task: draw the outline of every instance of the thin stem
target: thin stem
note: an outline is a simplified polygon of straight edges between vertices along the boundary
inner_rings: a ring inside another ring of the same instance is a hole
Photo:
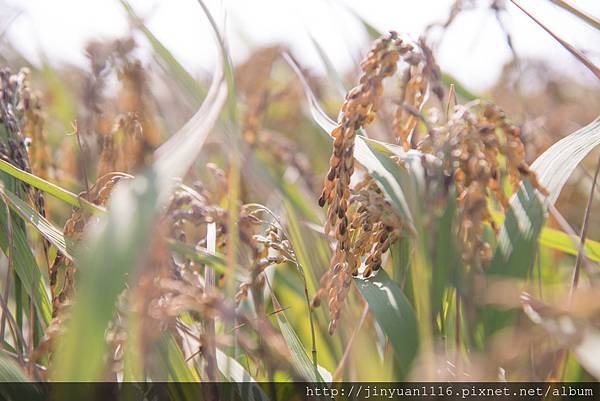
[[[451,82],[448,94],[448,98],[446,108],[446,119],[448,120],[453,109],[457,104],[458,103],[456,93],[455,85]]]
[[[569,307],[572,303],[573,297],[579,281],[580,272],[580,268],[583,257],[585,243],[589,222],[589,218],[591,213],[592,203],[595,188],[600,170],[600,157],[599,157],[594,176],[591,189],[589,194],[585,211],[583,223],[580,235],[579,248],[575,264],[569,296]]]
[[[316,343],[316,339],[313,319],[313,315],[307,285],[307,283],[304,271],[301,265],[296,262],[295,264],[300,272],[303,280],[304,292],[307,309],[309,317],[309,321],[311,333],[311,345],[312,359],[315,370],[318,370],[317,352]]]
[[[206,328],[207,347],[205,356],[207,361],[206,371],[209,381],[216,381],[216,344],[215,321],[212,317],[207,319]],[[207,225],[207,252],[214,255],[216,251],[216,223],[212,222]],[[215,285],[215,270],[207,264],[205,267],[205,293],[208,295],[212,293]]]
[[[14,271],[13,254],[13,233],[12,218],[10,209],[7,200],[4,196],[2,196],[5,205],[7,218],[7,223],[8,245],[6,254],[7,260],[8,265],[4,291],[3,293],[5,298],[9,299],[11,280],[12,275]],[[0,324],[0,339],[4,340],[5,332],[6,314],[3,312]]]
[[[600,31],[600,20],[594,16],[589,14],[578,8],[570,2],[566,0],[549,0],[553,3],[557,5],[567,11],[575,15],[580,18],[591,26]]]
[[[553,32],[540,21],[519,4],[516,0],[509,0],[528,16],[549,34],[563,46],[567,50],[579,60],[583,64],[600,80],[600,69],[586,56],[580,51],[562,39],[557,35]]]
[[[355,340],[356,336],[362,327],[365,321],[368,314],[369,309],[368,304],[365,303],[364,309],[358,324],[355,328],[350,338],[346,347],[343,355],[333,375],[333,381],[335,382],[340,380],[342,375],[343,370],[349,356],[350,352]]]
[[[1,338],[4,342],[5,326],[5,320],[8,319],[9,327],[13,338],[19,361],[22,365],[23,361],[23,356],[20,344],[23,344],[22,334],[17,331],[15,320],[10,311],[6,300],[8,300],[10,291],[10,279],[14,271],[14,261],[13,254],[14,246],[13,242],[12,217],[8,202],[3,193],[0,193],[0,195],[5,205],[7,215],[8,231],[8,245],[7,256],[8,262],[7,277],[5,287],[4,296],[0,295],[0,302],[2,307]],[[18,332],[22,336],[17,336]]]
[[[318,371],[317,351],[316,344],[316,338],[313,317],[309,294],[307,284],[306,275],[303,266],[297,262],[295,255],[290,255],[286,253],[286,257],[293,263],[294,263],[301,275],[303,282],[305,299],[309,316],[309,321],[311,333],[311,345],[312,359],[315,371]],[[278,229],[282,231],[286,238],[291,238],[283,226],[276,215],[270,210],[262,205],[254,203],[245,204],[246,207],[254,207],[261,211],[270,215],[278,225]],[[274,227],[276,227],[271,223],[267,223]],[[285,252],[283,249],[279,252]]]
[[[461,298],[457,288],[456,291],[455,320],[456,320],[455,327],[455,341],[456,361],[458,367],[458,362],[460,357],[461,343]]]
[[[33,375],[33,371],[35,362],[34,356],[35,348],[34,341],[35,343],[35,314],[34,293],[35,287],[31,286],[29,302],[29,314],[28,337],[29,346],[28,348],[29,362],[27,365],[27,370],[30,375]]]
[[[82,144],[78,127],[76,121],[74,124],[74,131],[77,141],[80,152],[81,158],[81,163],[82,173],[84,180],[86,191],[88,194],[90,189],[89,185],[87,167],[87,155],[85,150]]]
[[[555,219],[565,233],[569,235],[574,245],[579,248],[579,243],[580,241],[578,236],[574,230],[553,204],[548,207],[551,214]],[[586,256],[585,248],[579,252],[582,254],[582,261],[585,267],[588,271],[592,271],[592,267],[589,258]]]
[[[17,352],[18,358],[22,365],[24,359],[22,351],[22,346],[21,346],[24,342],[22,335],[16,328],[16,322],[9,309],[6,300],[0,294],[0,305],[3,311],[3,314],[7,316],[8,320],[8,325],[14,340],[15,344],[15,349]]]

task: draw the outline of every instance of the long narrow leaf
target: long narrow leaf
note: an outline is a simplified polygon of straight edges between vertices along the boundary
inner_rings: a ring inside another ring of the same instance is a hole
[[[531,166],[541,184],[548,190],[549,194],[545,201],[550,204],[554,204],[558,198],[565,184],[579,163],[596,147],[600,144],[600,118],[596,118],[594,121],[569,135],[554,144],[535,160]]]
[[[0,159],[0,170],[23,182],[24,182],[53,196],[73,206],[81,208],[96,214],[101,214],[106,211],[101,207],[94,204],[52,183],[20,169],[5,161]]]
[[[75,244],[69,239],[64,236],[63,232],[51,223],[28,204],[11,192],[7,190],[1,191],[0,192],[3,192],[11,207],[17,213],[26,221],[32,224],[39,232],[45,238],[68,258],[72,260],[72,251],[75,247]]]
[[[13,242],[13,261],[16,273],[26,290],[28,294],[34,293],[34,300],[37,312],[45,324],[49,323],[51,315],[51,307],[44,281],[37,263],[27,240],[25,232],[17,226],[13,226],[12,238]],[[0,232],[0,246],[6,255],[9,245],[8,232],[3,229]],[[6,213],[6,209],[0,200],[0,227],[6,227],[8,223]]]
[[[109,213],[91,238],[88,253],[82,257],[79,288],[66,335],[61,339],[52,372],[55,380],[98,380],[102,378],[104,351],[106,347],[104,332],[114,313],[114,306],[118,296],[125,287],[127,276],[135,271],[151,249],[149,244],[153,225],[160,209],[176,185],[175,179],[186,173],[197,157],[207,136],[217,119],[224,103],[227,90],[221,65],[217,65],[214,81],[202,106],[186,124],[155,152],[156,160],[151,170],[116,187],[109,204]],[[87,364],[81,365],[80,360],[85,360]],[[101,259],[96,255],[105,255]]]
[[[400,363],[400,377],[406,377],[418,352],[419,344],[419,336],[415,312],[398,285],[390,279],[386,272],[381,269],[374,277],[367,279],[358,278],[355,281],[362,295],[367,302],[377,321],[388,338]]]
[[[169,72],[169,76],[174,77],[181,90],[188,96],[195,107],[199,106],[202,102],[202,100],[206,94],[206,91],[180,63],[175,57],[153,33],[136,13],[130,3],[125,0],[120,1],[122,6],[136,26],[144,35],[151,45],[156,55],[160,58],[162,66]]]
[[[225,354],[222,350],[216,349],[216,355],[217,365],[222,374],[229,380],[236,383],[236,386],[239,394],[247,400],[252,401],[258,400],[263,401],[267,401],[268,398],[262,389],[250,374],[239,362]]]
[[[314,366],[306,352],[304,347],[298,336],[289,322],[285,314],[274,293],[270,291],[272,301],[274,309],[282,312],[280,312],[275,314],[280,330],[291,353],[293,364],[298,374],[308,381],[315,382],[324,382],[324,381],[318,370],[318,367]]]

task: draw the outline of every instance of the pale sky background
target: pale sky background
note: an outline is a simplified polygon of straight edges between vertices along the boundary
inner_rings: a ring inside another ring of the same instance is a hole
[[[395,30],[417,38],[427,24],[446,19],[452,0],[205,0],[217,19],[223,21],[221,10],[227,10],[228,38],[235,61],[241,61],[248,54],[249,46],[281,42],[288,44],[303,64],[318,71],[324,71],[309,36],[309,31],[328,53],[336,66],[341,69],[349,66],[363,53],[368,42],[360,25],[347,9],[352,9],[380,30]],[[118,0],[0,0],[0,40],[8,41],[34,63],[39,63],[41,51],[55,64],[70,63],[85,65],[84,46],[92,38],[116,37],[125,33],[129,24]],[[461,15],[449,30],[436,54],[440,66],[472,90],[482,90],[496,80],[503,64],[512,56],[493,13],[481,8]],[[131,0],[131,4],[153,32],[192,73],[199,75],[203,71],[209,71],[217,53],[205,17],[196,0]],[[513,5],[508,3],[504,21],[512,36],[517,53],[522,56],[551,60],[554,68],[597,86],[597,80],[551,37]],[[583,51],[600,64],[600,33],[546,0],[519,0],[522,4],[560,36]],[[600,16],[600,0],[570,0],[579,7],[596,16]]]

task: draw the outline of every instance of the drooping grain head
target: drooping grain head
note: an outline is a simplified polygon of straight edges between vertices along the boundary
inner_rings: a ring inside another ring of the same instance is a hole
[[[341,108],[340,122],[331,134],[333,138],[333,151],[323,189],[319,202],[320,206],[328,205],[327,216],[326,233],[333,229],[337,240],[335,252],[331,260],[331,269],[322,280],[321,293],[327,292],[328,304],[331,316],[330,333],[334,331],[341,308],[351,284],[352,275],[356,273],[361,261],[351,244],[349,230],[351,222],[348,215],[351,178],[354,172],[354,150],[355,138],[359,131],[372,122],[376,114],[379,101],[383,93],[383,80],[396,72],[397,63],[401,56],[407,60],[412,60],[411,54],[414,48],[411,44],[400,39],[397,33],[392,32],[375,41],[367,56],[361,63],[362,74],[357,85],[349,91]],[[379,261],[376,252],[370,263],[377,267]]]
[[[347,251],[343,253],[337,250],[331,262],[333,267],[321,279],[320,287],[313,301],[313,306],[317,306],[323,299],[327,299],[330,313],[332,318],[329,327],[330,333],[334,331],[344,302],[351,285],[352,277],[359,276],[359,267],[364,264],[363,276],[367,278],[380,269],[383,262],[383,256],[394,242],[402,237],[403,222],[390,204],[385,198],[381,190],[371,177],[366,176],[350,189],[350,195],[346,214],[349,222],[347,230],[348,234]],[[341,266],[346,266],[349,272],[343,271]]]
[[[62,253],[58,252],[50,268],[49,277],[53,308],[53,317],[56,318],[64,307],[69,304],[73,296],[75,290],[74,286],[75,282],[76,267],[74,263],[65,257]],[[124,179],[130,179],[131,176],[121,173],[110,173],[99,178],[89,191],[80,194],[81,197],[98,206],[106,206],[111,194],[117,183]],[[73,241],[79,242],[83,239],[84,235],[90,228],[90,227],[98,222],[98,218],[79,208],[74,208],[69,218],[64,225],[64,235]]]
[[[474,103],[466,106],[456,106],[454,112],[445,124],[436,127],[436,137],[429,135],[419,145],[423,145],[422,151],[430,152],[439,157],[453,179],[457,194],[459,221],[459,236],[462,247],[464,263],[474,268],[481,269],[488,263],[491,257],[491,247],[484,239],[485,226],[490,225],[494,232],[498,231],[490,210],[488,200],[491,195],[502,208],[508,208],[508,198],[503,185],[505,177],[510,184],[514,193],[522,179],[528,179],[536,189],[545,194],[546,190],[541,186],[525,161],[524,146],[521,140],[519,127],[510,123],[504,113],[491,103]]]

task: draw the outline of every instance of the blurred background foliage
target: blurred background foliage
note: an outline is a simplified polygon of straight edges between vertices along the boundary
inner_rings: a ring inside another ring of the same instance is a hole
[[[356,177],[370,177],[389,208],[404,220],[398,236],[380,256],[381,267],[371,278],[352,278],[334,333],[330,335],[331,294],[326,293],[320,308],[313,302],[336,251],[336,237],[326,230],[327,213],[317,204],[331,159],[331,134],[346,92],[355,85],[361,70],[336,71],[316,36],[313,42],[328,75],[313,74],[284,44],[249,49],[245,62],[231,64],[219,11],[198,3],[198,20],[211,25],[216,38],[198,38],[200,46],[215,46],[221,54],[214,73],[198,79],[181,65],[125,0],[120,3],[130,22],[130,35],[117,39],[91,41],[85,49],[87,66],[32,64],[8,42],[2,42],[0,164],[1,323],[2,354],[9,372],[3,379],[54,380],[250,381],[283,380],[594,380],[600,377],[598,276],[600,225],[596,179],[599,141],[599,85],[555,72],[547,62],[517,57],[505,66],[495,85],[475,95],[443,71],[431,83],[421,104],[396,118],[413,123],[411,150],[402,149],[394,133],[396,109],[406,88],[405,65],[384,83],[385,93],[377,99],[377,118],[355,145]],[[522,187],[511,186],[510,160],[500,155],[501,189],[506,199],[518,192],[508,206],[486,189],[484,200],[492,218],[483,217],[481,243],[489,246],[490,261],[471,261],[459,234],[468,220],[454,176],[427,168],[427,157],[451,160],[416,143],[452,125],[452,111],[479,107],[489,101],[501,108],[525,145],[524,159],[534,172]],[[451,16],[468,11],[470,1],[457,1],[442,28],[456,23]],[[370,41],[382,34],[356,15]],[[152,49],[152,58],[139,60],[136,50],[142,44]],[[574,24],[593,24],[597,17],[575,14]],[[535,195],[535,175],[551,201]],[[508,3],[482,1],[496,14]],[[425,31],[422,41],[436,50]],[[2,20],[2,29],[10,28],[10,20]]]

